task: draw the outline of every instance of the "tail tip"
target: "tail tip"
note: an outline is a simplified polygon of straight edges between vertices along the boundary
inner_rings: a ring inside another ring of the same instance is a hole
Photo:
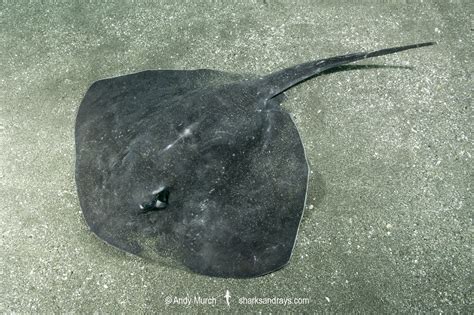
[[[435,41],[429,41],[431,42],[426,42],[418,44],[417,46],[420,47],[435,45],[436,45],[439,43]]]

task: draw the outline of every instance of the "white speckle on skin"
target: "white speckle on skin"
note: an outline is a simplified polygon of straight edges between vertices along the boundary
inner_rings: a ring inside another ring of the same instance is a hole
[[[197,125],[197,123],[193,123],[184,129],[182,133],[180,133],[178,137],[171,143],[166,146],[162,151],[163,152],[164,152],[170,149],[179,141],[183,138],[188,137],[191,135],[192,135],[192,131]]]
[[[185,128],[183,132],[180,136],[180,137],[184,137],[189,136],[192,134],[191,128],[189,127],[187,128]]]

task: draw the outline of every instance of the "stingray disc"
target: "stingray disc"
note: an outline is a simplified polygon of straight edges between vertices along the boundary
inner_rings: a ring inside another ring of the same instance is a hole
[[[76,180],[80,202],[86,222],[97,236],[108,243],[130,253],[146,256],[150,253],[169,256],[195,272],[207,275],[227,277],[250,277],[266,274],[284,266],[290,259],[305,204],[308,175],[308,167],[303,146],[295,125],[287,112],[280,107],[284,90],[325,70],[350,62],[432,44],[426,43],[382,50],[370,53],[359,53],[315,61],[295,66],[258,78],[246,78],[233,74],[209,70],[177,71],[147,71],[95,82],[88,90],[78,110],[75,133],[76,147]]]

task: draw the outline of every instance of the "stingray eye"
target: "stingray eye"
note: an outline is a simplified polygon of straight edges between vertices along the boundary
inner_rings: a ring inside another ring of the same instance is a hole
[[[168,206],[169,196],[170,193],[169,188],[165,187],[164,188],[154,191],[151,199],[149,202],[143,203],[140,205],[140,209],[144,212],[154,211],[164,209]]]
[[[156,200],[155,202],[155,206],[158,208],[160,208],[160,206],[164,208],[165,207],[168,205],[169,195],[170,194],[169,189],[165,187],[165,188],[162,189],[154,194]]]

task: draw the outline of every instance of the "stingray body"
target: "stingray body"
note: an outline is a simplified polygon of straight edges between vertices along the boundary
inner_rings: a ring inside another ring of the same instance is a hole
[[[97,81],[88,90],[79,108],[76,123],[76,180],[80,202],[86,222],[97,236],[108,243],[130,253],[145,256],[154,253],[171,257],[195,272],[207,275],[225,277],[251,277],[266,274],[283,267],[290,259],[305,204],[308,176],[308,167],[304,150],[299,134],[289,114],[280,107],[284,91],[298,83],[324,71],[350,62],[433,44],[425,43],[364,53],[352,54],[300,64],[262,77],[248,78],[239,75],[210,70],[175,71],[171,70],[148,71]]]

